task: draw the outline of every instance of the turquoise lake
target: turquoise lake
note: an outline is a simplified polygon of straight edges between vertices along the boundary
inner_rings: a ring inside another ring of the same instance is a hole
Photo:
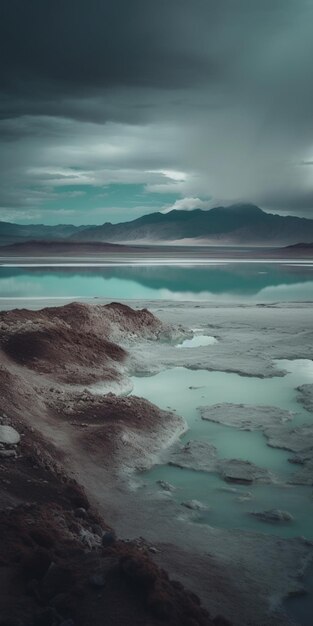
[[[71,299],[80,298],[139,299],[160,299],[181,301],[188,300],[210,301],[223,303],[229,301],[260,302],[313,300],[313,261],[293,262],[233,262],[219,260],[193,264],[185,262],[178,264],[171,262],[136,264],[91,264],[77,261],[73,264],[55,263],[40,265],[27,262],[13,265],[9,262],[0,264],[0,299],[18,298],[44,299],[49,298]]]

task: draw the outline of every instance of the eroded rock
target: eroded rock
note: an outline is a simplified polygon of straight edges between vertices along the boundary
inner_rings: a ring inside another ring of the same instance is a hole
[[[289,450],[295,453],[303,452],[311,450],[313,451],[313,424],[305,424],[292,429],[282,429],[274,427],[265,430],[265,435],[268,441],[269,446]]]
[[[242,404],[224,403],[208,406],[199,407],[200,414],[202,419],[242,430],[254,431],[255,430],[263,430],[268,426],[279,425],[283,425],[289,422],[293,419],[292,413],[277,407],[267,406],[253,406]]]
[[[166,491],[170,492],[175,491],[175,487],[166,481],[162,480],[157,480],[159,481],[156,481],[158,486],[162,488],[165,492]]]
[[[290,484],[299,485],[309,485],[307,486],[313,485],[313,454],[311,458],[305,460],[299,469],[292,477],[289,481]]]
[[[0,443],[8,445],[16,445],[20,443],[20,436],[18,432],[12,427],[8,425],[0,425]]]
[[[273,481],[274,477],[268,470],[261,468],[250,462],[238,459],[218,459],[216,448],[211,444],[199,441],[190,441],[172,453],[168,464],[183,468],[213,473],[214,472],[219,473],[222,478],[227,482],[243,484],[250,484],[256,482],[269,483]]]
[[[249,515],[253,516],[257,518],[262,521],[269,523],[284,523],[293,521],[293,516],[289,512],[276,509],[272,509],[265,511],[257,511],[249,512]]]
[[[218,462],[218,468],[223,479],[228,482],[232,482],[242,484],[250,484],[255,482],[268,483],[272,482],[273,477],[269,471],[263,468],[261,468],[250,462],[237,459],[224,459]]]
[[[217,458],[217,452],[215,447],[211,444],[198,441],[189,441],[189,442],[172,453],[169,464],[172,465],[183,468],[201,471],[213,472],[216,468]]]
[[[299,393],[298,399],[302,404],[308,411],[313,412],[313,384],[305,384],[298,387],[297,390]]]
[[[193,499],[194,500],[185,501],[180,504],[186,508],[197,511],[206,510],[208,510],[208,507],[203,503],[197,500]]]

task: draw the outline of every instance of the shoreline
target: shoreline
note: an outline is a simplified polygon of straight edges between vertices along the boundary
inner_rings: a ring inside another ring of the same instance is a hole
[[[265,588],[275,587],[281,603],[288,593],[300,592],[302,586],[293,567],[313,557],[312,547],[301,539],[283,540],[267,535],[201,527],[200,540],[199,525],[184,520],[178,521],[180,511],[171,501],[147,499],[147,495],[129,487],[129,473],[112,472],[110,457],[103,461],[93,453],[99,449],[100,435],[96,406],[102,415],[107,401],[98,396],[93,398],[87,393],[86,409],[80,414],[72,407],[69,393],[60,396],[58,404],[54,401],[43,423],[43,407],[39,402],[32,412],[32,420],[41,420],[39,426],[61,455],[61,462],[86,490],[88,496],[110,525],[114,526],[122,539],[135,539],[142,534],[157,550],[153,558],[173,575],[201,595],[202,600],[213,615],[220,613],[223,605],[227,617],[235,624],[251,620],[252,612],[258,606],[259,624],[291,624],[286,615],[279,612],[278,603],[270,621],[264,621],[269,608],[263,597]],[[252,320],[250,307],[199,306],[154,302],[154,313],[164,321],[151,324],[156,331],[162,330],[164,336],[179,323],[188,328],[208,323],[208,310],[210,314],[208,330],[216,324],[223,341],[209,348],[213,358],[210,368],[224,370],[231,349],[241,374],[251,375],[252,364],[256,375],[268,375],[278,370],[269,369],[275,351],[284,349],[283,355],[295,356],[294,350],[300,348],[290,340],[286,349],[277,338],[273,352],[268,354],[267,362],[259,354],[259,346],[255,345],[255,354],[247,364],[247,349],[243,347],[245,359],[240,358],[241,345],[235,335],[245,330],[245,324],[251,324],[264,337],[264,323],[268,320],[273,324],[276,317],[280,319],[280,331],[285,340],[287,328],[291,338],[293,325],[306,327],[310,309],[308,305],[296,306],[254,307]],[[191,368],[203,366],[203,350],[176,351],[173,355],[173,345],[150,339],[124,335],[123,325],[117,330],[112,326],[111,339],[116,340],[129,355],[124,373],[138,371],[147,374],[173,364],[179,359]],[[240,594],[240,606],[235,606],[239,618],[232,619],[234,597],[229,591],[237,579],[236,560],[245,553],[243,570],[250,573],[251,582],[235,592]],[[121,426],[121,444],[114,452],[114,456],[122,454],[121,463],[127,466],[125,452],[130,444],[130,457],[138,458],[138,441],[131,432],[123,442],[125,426]],[[116,400],[119,412],[124,405],[128,415],[147,404],[127,396]],[[217,562],[222,569],[225,588],[221,597],[214,580]],[[83,452],[89,428],[95,429],[96,439],[92,439],[87,455]],[[46,391],[51,384],[47,372],[38,378]],[[151,422],[145,439],[140,441],[140,450],[147,449],[147,442],[151,437]],[[64,383],[60,380],[53,383],[52,398]],[[183,423],[178,421],[179,429],[172,433],[174,438],[183,432]],[[172,336],[186,336],[186,331],[178,330]],[[268,336],[268,345],[273,342],[272,330]],[[64,400],[68,405],[68,417],[64,411]],[[97,306],[90,308],[93,320]],[[66,386],[72,389],[70,373]],[[150,452],[146,458],[157,460]],[[206,591],[209,587],[212,591],[208,598]],[[163,434],[168,438],[168,425]],[[26,402],[22,411],[30,409]],[[134,319],[141,312],[134,310]],[[127,513],[125,519],[121,514],[125,509]],[[76,311],[72,319],[79,319]],[[158,441],[160,432],[157,428],[156,435]],[[137,302],[138,307],[148,303]],[[244,309],[248,317],[242,318]],[[289,313],[294,309],[294,319]],[[253,592],[253,608],[250,600]],[[278,590],[276,582],[281,579]],[[209,545],[210,557],[206,554]],[[274,568],[273,559],[278,561]],[[274,578],[269,577],[270,570]],[[257,560],[258,573],[255,568]]]

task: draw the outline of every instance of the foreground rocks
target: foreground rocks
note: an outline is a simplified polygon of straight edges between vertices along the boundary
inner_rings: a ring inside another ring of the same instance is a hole
[[[217,451],[214,445],[205,442],[197,441],[190,441],[183,445],[178,444],[172,452],[170,457],[169,464],[172,465],[183,468],[209,472],[215,471],[217,463]]]
[[[298,399],[308,411],[313,412],[313,385],[311,384],[305,384],[300,386],[299,385],[298,390],[299,394]]]
[[[265,435],[270,446],[287,450],[289,450],[295,453],[302,453],[313,449],[313,424],[305,424],[291,429],[287,428],[282,431],[280,428],[273,428],[266,430]]]
[[[268,470],[261,468],[250,462],[237,459],[219,459],[217,456],[217,450],[213,445],[199,441],[191,441],[183,446],[177,446],[175,450],[171,453],[169,464],[183,468],[212,473],[218,473],[226,482],[243,484],[260,483],[269,483],[273,481],[274,477]]]
[[[19,443],[20,441],[20,436],[18,432],[13,428],[11,426],[5,425],[0,425],[0,444],[9,445],[15,445]]]
[[[0,417],[0,435],[0,458],[8,458],[15,459],[17,456],[17,447],[21,440],[19,433],[11,426],[5,423],[6,421],[6,417]]]
[[[222,459],[217,466],[222,478],[227,482],[243,484],[260,483],[269,483],[273,481],[273,476],[267,469],[261,468],[248,461],[243,461],[239,459]]]
[[[188,500],[190,501],[185,501],[181,503],[181,505],[188,509],[195,511],[203,511],[208,510],[208,507],[203,503],[197,500]]]
[[[289,481],[292,484],[313,485],[313,424],[305,424],[295,428],[282,430],[274,427],[264,432],[269,446],[289,450],[294,453],[289,460],[293,464],[302,466],[295,473]]]
[[[163,323],[146,309],[136,311],[125,305],[114,303],[104,306],[100,305],[92,306],[79,303],[72,303],[63,307],[41,309],[40,311],[16,310],[0,313],[0,351],[4,361],[8,359],[16,364],[49,376],[52,380],[79,384],[87,384],[100,380],[115,381],[121,379],[128,352],[118,344],[122,342],[131,342],[137,339],[155,341],[160,338],[170,340],[182,334],[180,330]]]
[[[260,520],[267,523],[275,523],[273,524],[291,522],[293,519],[292,515],[286,511],[282,511],[278,509],[273,509],[265,511],[255,511],[248,513],[252,516]]]
[[[152,466],[157,461],[161,451],[166,448],[185,431],[185,422],[181,417],[171,412],[163,411],[143,398],[132,397],[122,397],[111,394],[95,397],[85,392],[83,399],[74,399],[63,413],[61,419],[68,419],[74,431],[75,442],[83,452],[88,454],[98,466],[108,468],[112,471],[142,471]]]
[[[207,407],[200,407],[199,409],[202,419],[222,424],[231,427],[250,431],[261,430],[265,436],[267,444],[271,447],[291,451],[293,454],[288,461],[301,466],[289,481],[293,484],[309,485],[313,484],[313,424],[306,424],[291,428],[293,414],[277,407],[263,406],[251,406],[239,404],[224,403]],[[304,385],[298,388],[300,401],[307,410],[313,411],[313,385]],[[244,467],[244,474],[247,468]]]
[[[291,412],[276,407],[268,406],[253,406],[241,404],[225,403],[209,406],[199,407],[200,414],[202,419],[227,426],[250,431],[259,430],[263,430],[274,425],[284,425],[292,420],[293,416]]]

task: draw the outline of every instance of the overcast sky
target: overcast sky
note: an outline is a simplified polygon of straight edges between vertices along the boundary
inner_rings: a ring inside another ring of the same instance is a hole
[[[0,59],[1,89],[0,122],[0,219],[24,223],[99,223],[132,219],[150,211],[202,208],[241,201],[254,203],[267,210],[313,217],[313,0],[0,0]]]

